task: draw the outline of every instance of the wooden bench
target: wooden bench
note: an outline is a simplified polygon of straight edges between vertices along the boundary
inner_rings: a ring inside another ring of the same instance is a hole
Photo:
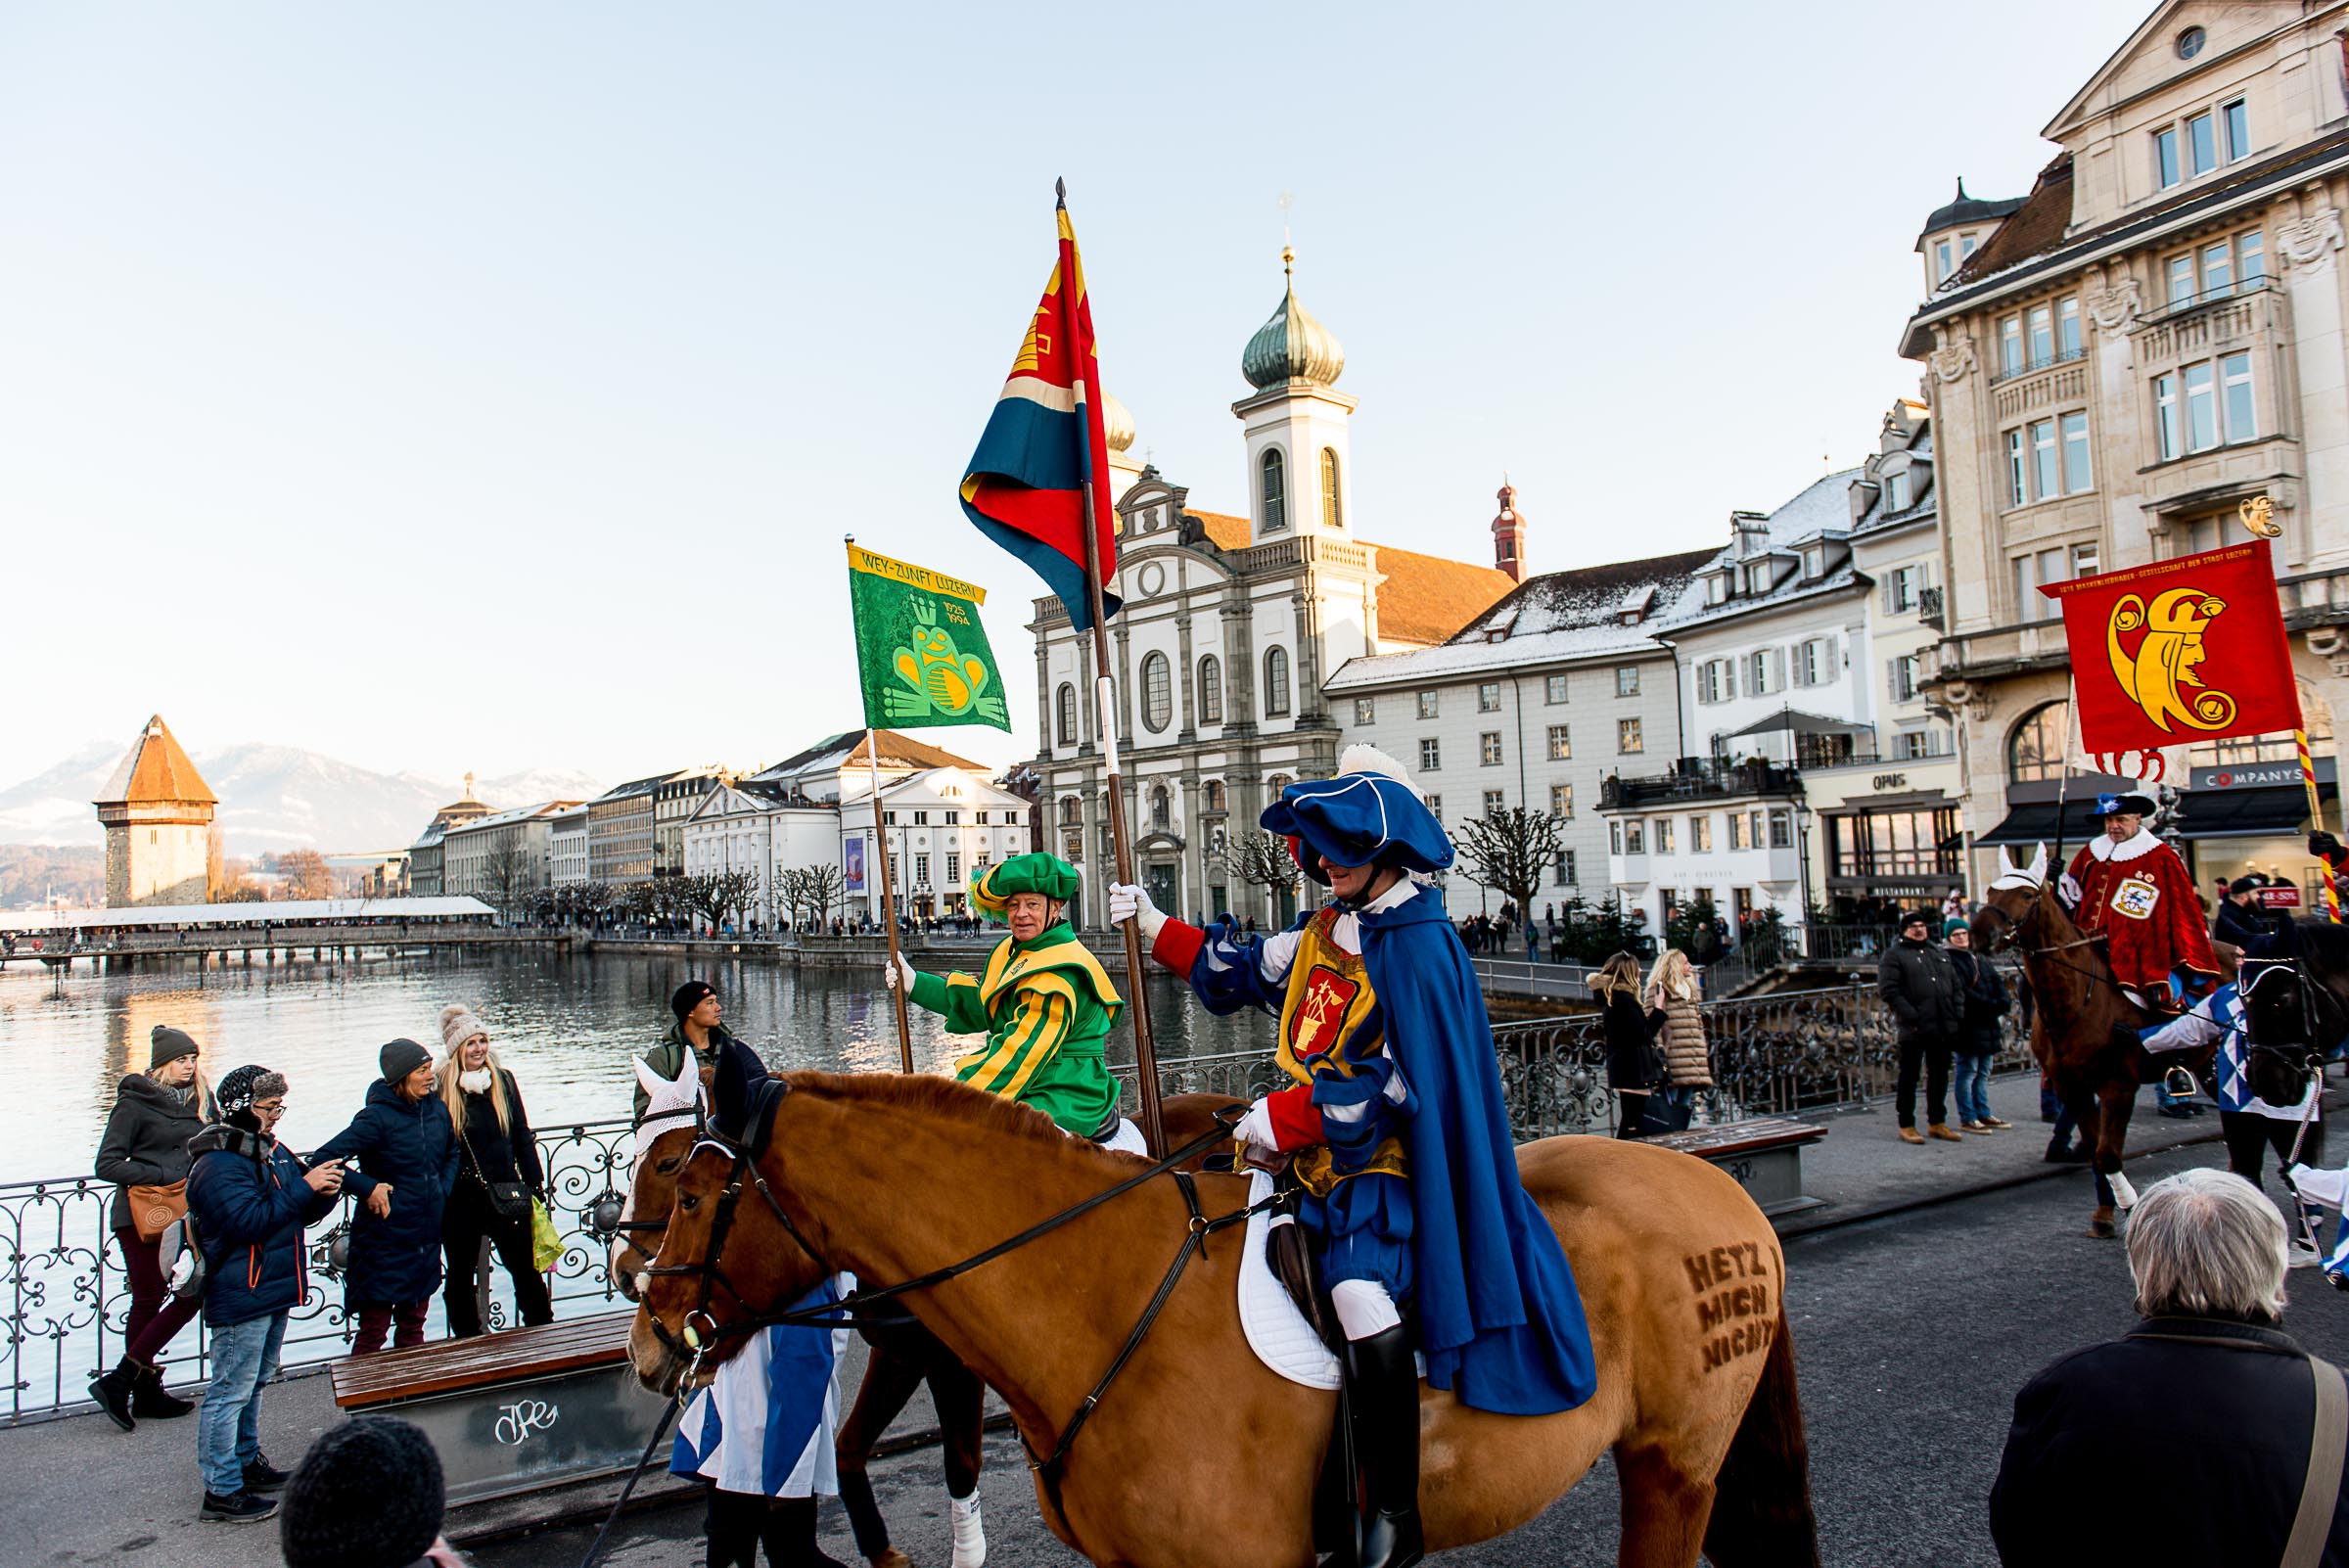
[[[1823,1201],[1807,1194],[1802,1177],[1802,1149],[1827,1136],[1826,1128],[1784,1118],[1757,1118],[1649,1136],[1643,1141],[1702,1158],[1730,1174],[1770,1218],[1775,1219],[1820,1206]]]
[[[622,1312],[461,1340],[449,1340],[340,1361],[331,1370],[336,1405],[345,1411],[394,1414],[421,1427],[440,1453],[450,1504],[481,1501],[624,1470],[635,1462],[664,1407],[664,1397],[642,1390],[628,1361],[626,1344],[633,1312]]]

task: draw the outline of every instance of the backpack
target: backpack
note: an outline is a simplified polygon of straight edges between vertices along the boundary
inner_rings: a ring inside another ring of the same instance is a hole
[[[158,1242],[158,1261],[168,1290],[175,1299],[184,1302],[200,1302],[204,1298],[209,1275],[208,1259],[196,1233],[193,1213],[185,1213],[165,1226]]]

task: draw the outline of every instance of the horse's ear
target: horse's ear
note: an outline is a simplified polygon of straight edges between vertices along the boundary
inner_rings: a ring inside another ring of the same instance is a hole
[[[2007,847],[2003,844],[1999,847],[2000,860],[2000,873],[1997,880],[2003,882],[2019,874],[2021,870],[2012,860]]]
[[[2035,885],[2045,885],[2049,864],[2049,854],[2047,847],[2044,842],[2037,846],[2035,855],[2026,872]]]

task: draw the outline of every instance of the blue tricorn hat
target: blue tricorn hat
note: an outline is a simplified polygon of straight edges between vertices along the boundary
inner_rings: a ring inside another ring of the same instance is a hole
[[[1434,873],[1451,866],[1456,853],[1443,827],[1394,762],[1366,747],[1354,747],[1342,758],[1337,777],[1304,781],[1288,786],[1259,819],[1265,829],[1289,838],[1301,868],[1319,882],[1329,882],[1323,862],[1349,866],[1393,865],[1419,873]]]

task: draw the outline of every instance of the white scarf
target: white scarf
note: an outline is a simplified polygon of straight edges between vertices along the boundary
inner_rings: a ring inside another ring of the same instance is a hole
[[[465,1092],[478,1094],[487,1092],[491,1086],[491,1074],[486,1066],[480,1069],[461,1071],[457,1078],[460,1086]]]

